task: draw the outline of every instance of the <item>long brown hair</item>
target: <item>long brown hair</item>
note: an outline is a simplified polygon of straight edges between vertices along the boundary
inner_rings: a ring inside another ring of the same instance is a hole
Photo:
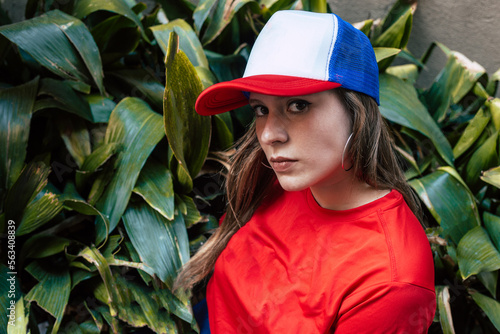
[[[234,234],[250,219],[276,178],[273,171],[265,167],[266,157],[258,142],[254,124],[236,144],[237,150],[230,162],[230,167],[226,183],[226,191],[228,202],[226,215],[221,225],[216,231],[183,268],[176,280],[173,288],[191,288],[210,274],[218,257]],[[340,88],[332,90],[339,96],[351,118],[353,129],[352,143],[349,148],[348,154],[353,162],[353,171],[359,179],[378,189],[395,189],[400,192],[411,209],[421,222],[421,210],[419,202],[411,188],[407,183],[394,151],[394,144],[386,125],[373,98],[361,93]]]

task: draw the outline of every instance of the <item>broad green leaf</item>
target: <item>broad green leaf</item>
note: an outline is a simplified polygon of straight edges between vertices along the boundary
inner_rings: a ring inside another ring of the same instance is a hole
[[[58,253],[63,251],[67,246],[71,244],[71,240],[61,237],[53,235],[49,235],[41,233],[38,233],[27,240],[24,244],[21,253],[21,259],[34,258],[41,258],[50,256]]]
[[[383,60],[396,55],[400,53],[402,49],[387,47],[375,47],[374,49],[377,63]]]
[[[123,217],[123,221],[129,237],[143,262],[154,270],[159,279],[171,287],[178,270],[183,264],[183,257],[180,249],[189,243],[186,230],[182,219],[176,219],[169,221],[157,212],[145,204],[139,204],[137,205],[130,205]],[[182,230],[176,229],[176,225],[182,226]],[[184,233],[176,233],[180,231]]]
[[[85,123],[83,120],[76,118],[69,117],[62,119],[61,118],[54,120],[57,126],[66,148],[79,167],[82,166],[87,156],[91,155],[91,145],[89,132]]]
[[[80,49],[77,48],[89,46],[87,43],[79,44],[75,44],[66,33],[67,33],[66,27],[57,22],[47,14],[9,25],[0,27],[0,33],[29,54],[39,63],[60,77],[74,81],[81,81],[88,84],[92,82],[90,73],[82,57],[82,53],[91,53],[95,51]],[[89,35],[85,39],[86,42],[91,39],[90,33],[83,25],[75,25],[76,34]],[[68,21],[66,25],[73,25],[72,21]],[[96,55],[88,55],[91,60]],[[75,37],[73,33],[71,37]]]
[[[81,19],[89,15],[94,12],[101,10],[112,12],[123,16],[134,22],[140,29],[145,40],[149,41],[146,35],[142,24],[137,14],[129,7],[125,1],[121,0],[80,0],[75,2],[75,7],[73,13],[75,16]]]
[[[437,307],[439,314],[439,321],[444,334],[455,334],[455,330],[454,330],[452,314],[450,305],[450,301],[449,286],[436,286],[437,303]]]
[[[116,107],[116,103],[112,100],[103,96],[95,94],[85,95],[85,99],[86,99],[90,107],[91,112],[94,122],[99,123],[107,123],[111,114],[112,110]]]
[[[56,318],[56,320],[52,329],[52,334],[57,333],[63,317],[65,309],[69,299],[71,284],[70,274],[65,268],[65,270],[50,268],[45,268],[39,265],[38,262],[32,262],[25,268],[29,273],[39,281],[39,283],[33,287],[25,297],[29,301],[36,301],[39,306]]]
[[[164,86],[150,73],[142,69],[123,69],[125,70],[120,70],[109,72],[109,76],[112,76],[118,78],[120,83],[126,83],[131,89],[131,96],[138,97],[150,103],[153,107],[159,111],[161,111],[163,103],[163,98]]]
[[[206,30],[201,39],[202,44],[206,45],[210,43],[218,36],[219,36],[224,29],[231,21],[236,13],[245,5],[249,3],[253,3],[256,4],[256,1],[252,0],[236,0],[229,3],[224,1],[218,1],[213,15],[210,22],[207,27]]]
[[[480,177],[483,181],[492,185],[498,188],[500,188],[500,166],[488,170],[482,173]]]
[[[372,27],[374,22],[373,19],[370,19],[359,22],[351,24],[356,28],[361,31],[366,35],[368,36]]]
[[[66,81],[59,80],[48,78],[41,79],[40,88],[38,95],[41,96],[49,96],[53,98],[44,98],[37,100],[35,107],[35,111],[52,108],[56,108],[62,110],[67,111],[91,122],[95,122],[87,101],[73,90]]]
[[[458,264],[461,272],[462,278],[466,279],[472,275],[475,275],[481,272],[486,272],[500,269],[500,254],[496,249],[489,237],[485,229],[481,226],[477,226],[465,234],[458,244],[457,251]]]
[[[415,64],[404,64],[406,65],[391,66],[386,69],[386,73],[390,74],[412,84],[413,84],[417,81],[419,73],[418,68]]]
[[[166,24],[152,27],[150,28],[154,34],[155,38],[165,55],[168,53],[168,48],[169,36],[171,32],[175,32],[179,37],[179,47],[186,55],[194,67],[200,66],[208,68],[208,60],[204,53],[203,48],[196,34],[191,27],[191,26],[181,19],[177,19]]]
[[[29,233],[39,228],[47,223],[63,210],[63,202],[59,198],[59,196],[50,192],[47,192],[37,198],[28,205],[24,211],[23,216],[16,231],[16,236],[21,236]]]
[[[97,227],[97,231],[103,231],[103,235],[106,236],[102,242],[105,242],[110,229],[110,223],[108,217],[104,215],[98,210],[90,204],[84,201],[77,198],[71,198],[65,197],[64,202],[65,206],[74,210],[82,214],[93,216],[97,216],[99,219],[96,220]],[[96,244],[100,244],[100,240],[96,240]]]
[[[497,146],[499,131],[498,131],[492,135],[474,152],[469,161],[466,168],[466,182],[472,186],[476,184],[479,180],[482,171],[495,166],[498,165],[498,159]]]
[[[216,150],[223,151],[229,149],[233,145],[234,141],[233,134],[229,128],[227,124],[222,117],[218,117],[221,115],[216,115],[213,117],[214,127],[215,139],[212,144],[214,145]],[[228,113],[225,114],[230,117]]]
[[[29,134],[31,117],[38,87],[38,78],[20,86],[0,90],[0,138],[3,148],[0,152],[0,199],[4,199],[5,193],[14,183],[18,177],[24,165]]]
[[[494,299],[481,294],[475,290],[469,288],[469,293],[474,300],[485,313],[491,321],[497,330],[500,331],[500,303]]]
[[[246,63],[246,59],[242,55],[238,54],[234,55],[224,56],[211,52],[207,52],[207,56],[209,60],[211,70],[214,74],[219,82],[228,81],[238,78],[242,77],[245,69]]]
[[[448,60],[446,65],[438,75],[430,88],[424,92],[423,97],[433,117],[437,122],[441,122],[445,118],[447,110],[451,104],[458,103],[465,95],[469,91],[473,88],[477,80],[485,73],[485,69],[477,63],[471,61],[459,52],[453,51],[449,51],[443,44],[435,43],[446,53],[448,53]]]
[[[80,169],[75,176],[75,180],[77,188],[81,189],[85,187],[91,176],[91,175],[97,171],[107,162],[114,156],[119,146],[117,143],[111,143],[107,144],[102,144],[97,148],[89,155],[85,159]]]
[[[192,178],[196,177],[202,166],[208,153],[211,131],[210,117],[201,116],[196,113],[194,107],[196,99],[202,90],[202,84],[193,67],[183,52],[178,50],[177,46],[178,40],[173,32],[169,41],[169,50],[166,57],[166,84],[164,96],[164,125],[169,144],[179,164],[177,171],[178,180],[180,181],[184,191],[189,192],[192,188]]]
[[[193,16],[194,26],[197,34],[199,34],[202,28],[204,23],[209,15],[213,7],[217,2],[217,0],[201,0],[196,8],[193,13]]]
[[[100,212],[109,217],[110,225],[109,233],[114,230],[124,212],[141,169],[154,148],[164,135],[162,129],[162,119],[160,115],[151,110],[145,102],[136,98],[126,98],[117,105],[110,118],[105,139],[105,144],[114,143],[120,146],[116,163],[116,169],[110,182],[96,206]],[[105,231],[98,229],[97,244],[106,238]]]
[[[79,20],[59,10],[55,10],[49,12],[46,14],[54,24],[58,25],[78,51],[98,88],[101,94],[105,94],[105,90],[103,82],[103,71],[99,51],[95,42],[92,36],[85,25]]]
[[[471,147],[474,142],[480,137],[484,129],[488,123],[490,119],[490,115],[485,115],[483,109],[480,109],[474,117],[467,126],[461,136],[459,140],[453,149],[454,157],[457,158],[463,154],[467,149]]]
[[[483,219],[484,225],[487,230],[490,237],[498,250],[500,250],[500,217],[485,211],[483,215]]]
[[[496,129],[500,131],[500,98],[495,98],[493,99],[485,102],[485,104],[489,109],[492,116],[493,124],[494,124]]]
[[[383,116],[389,120],[417,131],[421,133],[430,139],[445,162],[452,167],[454,162],[453,152],[449,143],[436,123],[422,104],[418,98],[415,88],[410,84],[394,76],[387,74],[380,74],[380,110]]]
[[[214,84],[218,81],[217,80],[213,73],[207,68],[199,66],[198,66],[196,67],[195,68],[196,72],[201,81],[203,85],[203,89],[205,89]]]
[[[174,219],[174,194],[172,174],[167,168],[159,163],[149,160],[143,168],[140,174],[136,185],[133,191],[139,195],[154,209],[166,218],[170,220]]]
[[[19,223],[20,223],[23,213],[26,207],[34,198],[47,184],[47,180],[50,170],[43,162],[32,162],[24,168],[16,181],[7,194],[5,201],[5,215],[6,219],[11,219]]]
[[[178,203],[177,201],[176,205],[179,209],[185,218],[185,223],[188,228],[194,224],[200,221],[202,217],[201,216],[196,206],[192,197],[185,195],[181,195],[177,197]],[[181,200],[182,204],[179,203]]]
[[[408,10],[412,14],[414,14],[416,10],[417,4],[415,3],[411,4],[406,1],[402,0],[398,0],[393,3],[393,5],[387,14],[382,20],[379,25],[375,27],[374,36],[376,38],[382,33],[388,30],[392,26],[399,23],[402,17],[406,17],[408,14]],[[397,29],[394,30],[397,31]]]
[[[480,281],[487,289],[491,294],[491,295],[495,297],[496,295],[496,291],[498,279],[498,275],[499,271],[497,270],[498,271],[486,272],[481,272],[477,274],[477,277]]]
[[[28,307],[28,311],[24,304],[24,298],[22,297],[17,300],[15,307],[15,311],[14,309],[15,317],[15,321],[9,323],[7,327],[7,334],[22,334],[29,333],[28,328],[29,318],[29,314],[25,314],[27,312],[29,313],[29,304]],[[10,311],[9,314],[10,317]]]
[[[414,179],[408,182],[416,191],[433,216],[443,229],[444,235],[449,237],[457,244],[468,231],[476,226],[480,225],[478,210],[474,198],[470,192],[462,182],[444,170],[438,170],[433,173],[425,176],[419,179]]]

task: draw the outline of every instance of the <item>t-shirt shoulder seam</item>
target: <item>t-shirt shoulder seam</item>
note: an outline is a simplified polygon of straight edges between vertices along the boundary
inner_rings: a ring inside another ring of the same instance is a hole
[[[409,282],[397,281],[385,281],[387,282],[382,282],[373,284],[366,287],[349,295],[345,297],[344,301],[349,299],[352,298],[358,294],[363,292],[366,290],[371,289],[378,286],[389,286],[406,285],[423,289],[435,294],[435,291],[424,286]]]

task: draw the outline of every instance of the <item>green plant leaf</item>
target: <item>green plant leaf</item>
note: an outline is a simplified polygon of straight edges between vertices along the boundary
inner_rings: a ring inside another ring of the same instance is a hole
[[[35,258],[42,258],[50,256],[58,253],[64,251],[65,247],[69,245],[73,242],[69,239],[57,236],[38,233],[27,240],[24,244],[22,249],[20,259]]]
[[[134,22],[140,29],[142,33],[143,38],[147,41],[149,41],[144,31],[144,28],[137,14],[129,7],[125,1],[121,0],[80,0],[75,2],[75,5],[73,15],[81,19],[89,15],[94,12],[101,10],[112,12],[121,15]]]
[[[450,301],[449,286],[436,286],[437,303],[437,307],[439,314],[439,321],[444,334],[455,334],[455,330],[454,330],[452,314],[450,305]]]
[[[85,95],[85,98],[90,106],[92,117],[95,123],[107,123],[111,114],[112,110],[116,107],[116,103],[112,100],[108,98],[95,94]]]
[[[154,209],[166,218],[170,220],[174,219],[174,194],[172,174],[167,168],[159,163],[149,160],[143,168],[140,174],[136,185],[133,191],[139,195]]]
[[[175,32],[179,37],[179,47],[186,55],[194,67],[201,66],[208,69],[208,61],[203,50],[203,48],[196,34],[191,27],[191,26],[181,19],[177,19],[166,24],[157,26],[150,27],[156,39],[164,54],[167,55],[168,49],[169,36],[171,32]],[[199,6],[203,5],[201,2]]]
[[[236,13],[245,5],[249,3],[253,3],[256,4],[257,2],[253,0],[236,0],[229,3],[222,1],[218,1],[213,15],[201,40],[202,44],[206,45],[212,42],[215,38],[221,34],[224,29],[231,21]]]
[[[74,210],[82,214],[90,216],[97,216],[99,219],[96,220],[97,227],[97,231],[104,231],[101,233],[105,236],[102,242],[106,242],[109,233],[110,227],[110,223],[108,217],[104,215],[98,210],[90,204],[81,199],[75,198],[71,198],[65,195],[64,200],[64,204],[65,206]],[[102,240],[98,239],[95,244],[100,244]]]
[[[476,226],[480,225],[478,210],[474,197],[461,181],[445,170],[440,169],[419,179],[414,179],[408,182],[416,191],[433,216],[443,229],[443,234],[449,237],[457,244],[468,231]]]
[[[396,55],[400,53],[401,49],[396,48],[384,47],[375,47],[374,49],[377,63],[383,60]]]
[[[92,40],[90,33],[81,22],[74,18],[67,16],[68,20],[64,25],[61,18],[67,14],[48,13],[38,17],[6,26],[0,27],[0,33],[29,54],[39,63],[60,77],[74,81],[81,81],[87,84],[92,84],[91,75],[84,60],[88,61],[92,63],[99,61],[99,63],[92,67],[93,71],[101,66],[98,57],[97,47],[91,47],[90,44]],[[103,89],[101,81],[99,88]],[[101,78],[96,80],[102,80],[102,73]]]
[[[57,126],[66,148],[73,158],[78,166],[82,166],[87,156],[91,155],[91,145],[89,132],[84,121],[77,118],[68,117],[63,119],[59,118],[55,120]]]
[[[481,135],[484,129],[490,120],[490,116],[484,113],[483,109],[480,109],[474,117],[467,126],[461,136],[459,140],[453,149],[454,156],[457,158],[463,154]]]
[[[39,228],[47,223],[63,210],[63,202],[59,198],[59,196],[50,192],[47,192],[37,198],[28,205],[24,211],[23,216],[16,231],[16,236],[21,236],[29,233]]]
[[[448,60],[446,65],[438,75],[430,88],[426,91],[422,95],[433,117],[437,122],[441,122],[445,118],[447,110],[451,104],[458,103],[465,95],[469,91],[473,88],[477,80],[485,73],[485,69],[477,63],[471,61],[459,52],[453,51],[449,51],[443,44],[435,43],[448,55]]]
[[[138,97],[150,103],[157,110],[162,111],[164,86],[150,73],[142,69],[123,69],[109,72],[109,76],[116,77],[120,83],[125,83],[132,89],[131,94],[133,96]]]
[[[458,263],[461,273],[463,279],[466,279],[472,275],[479,274],[477,273],[492,271],[500,269],[500,254],[496,249],[489,237],[487,232],[482,226],[477,226],[466,233],[459,243],[457,249],[457,255]]]
[[[194,202],[193,198],[186,195],[181,195],[177,197],[177,201],[176,206],[183,215],[185,219],[185,223],[188,228],[194,224],[200,221],[202,217],[201,216]]]
[[[126,98],[117,105],[110,118],[105,139],[105,144],[116,143],[120,147],[117,158],[116,169],[112,178],[104,193],[97,203],[96,208],[105,215],[109,217],[110,225],[109,233],[113,231],[125,210],[140,171],[153,149],[163,136],[161,116],[156,113],[142,100],[135,98]],[[101,243],[105,238],[105,231],[98,229],[97,244]]]
[[[383,116],[389,120],[417,131],[421,133],[430,139],[445,162],[453,167],[454,156],[450,144],[428,112],[419,100],[415,88],[410,84],[394,76],[387,74],[380,74],[380,110]]]
[[[17,309],[17,303],[22,300],[22,296],[18,279],[19,276],[16,276],[14,269],[10,269],[2,263],[0,265],[0,305],[1,309],[6,311],[3,312],[4,316],[0,317],[0,329],[5,330],[8,326],[8,321],[11,321],[10,315],[14,316],[12,317],[20,316]],[[18,332],[23,334],[27,332]],[[15,303],[13,307],[11,303]],[[6,333],[5,331],[2,333]]]
[[[483,219],[484,225],[497,249],[498,250],[500,250],[500,217],[485,211],[483,214]]]
[[[5,201],[5,215],[6,219],[11,219],[17,222],[21,222],[22,215],[26,207],[34,198],[47,184],[47,180],[50,170],[43,162],[31,162],[24,168],[16,181],[7,194]]]
[[[67,111],[91,122],[95,122],[87,101],[73,90],[70,86],[67,81],[58,80],[49,78],[45,78],[41,80],[40,87],[38,94],[40,96],[50,96],[53,98],[43,98],[36,101],[35,107],[35,111],[52,108],[56,108],[62,110]]]
[[[118,143],[111,143],[107,144],[102,144],[97,148],[89,155],[85,159],[81,167],[77,172],[75,176],[75,180],[77,188],[80,189],[84,188],[92,174],[99,170],[107,162],[114,156],[119,147]]]
[[[497,146],[499,131],[498,131],[492,135],[474,152],[469,161],[466,167],[466,181],[471,187],[475,185],[479,180],[482,171],[495,166],[498,165],[498,159]]]
[[[500,331],[500,303],[496,300],[481,294],[475,290],[469,289],[468,291],[474,300],[485,313],[491,321],[497,330]]]
[[[477,277],[480,281],[486,288],[491,294],[494,298],[496,296],[496,292],[498,277],[498,269],[497,271],[487,272],[481,272],[477,274]]]
[[[24,165],[29,134],[31,117],[38,87],[39,78],[37,78],[25,84],[20,86],[0,90],[0,138],[3,148],[0,152],[0,199],[3,200],[6,192],[14,183],[17,179]]]
[[[212,144],[216,147],[216,151],[217,150],[223,151],[229,149],[233,145],[234,141],[233,133],[224,120],[220,115],[215,115],[213,118],[214,126],[215,140]],[[231,118],[228,113],[225,114],[228,116],[222,116]]]
[[[412,84],[413,84],[417,81],[419,73],[418,68],[419,67],[414,64],[404,64],[406,65],[391,66],[386,69],[386,73],[390,74]]]
[[[184,264],[182,255],[181,250],[187,248],[189,243],[187,236],[187,232],[182,219],[176,219],[169,221],[157,212],[144,203],[137,205],[130,205],[123,217],[123,221],[128,235],[142,262],[153,269],[156,274],[167,286],[171,287],[178,270]],[[176,225],[180,225],[182,229],[175,228]],[[181,230],[182,234],[178,233]]]
[[[53,334],[57,333],[63,317],[66,306],[68,302],[71,288],[71,281],[69,271],[66,269],[60,270],[49,269],[41,266],[36,262],[32,262],[25,268],[29,273],[39,281],[39,283],[33,287],[25,297],[29,301],[36,301],[39,306],[56,318],[55,322],[52,329]]]
[[[178,41],[173,31],[169,41],[169,50],[166,57],[166,84],[164,96],[164,125],[169,144],[179,164],[177,171],[178,179],[186,193],[192,189],[192,179],[199,173],[207,155],[210,142],[211,130],[210,117],[201,116],[196,113],[194,107],[196,99],[202,90],[202,84],[193,67],[183,52],[178,50],[177,45]]]
[[[24,302],[24,298],[22,297],[17,300],[15,307],[15,312],[16,318],[13,325],[7,326],[7,334],[20,334],[29,333],[28,327],[29,319],[29,305],[25,308]]]
[[[217,0],[201,0],[196,8],[193,13],[193,17],[194,25],[196,32],[197,33],[199,34],[202,28],[204,23],[209,15],[212,9],[217,2]]]
[[[488,170],[482,173],[480,177],[483,181],[492,185],[498,188],[500,188],[500,166]]]
[[[239,54],[224,56],[211,52],[207,51],[207,56],[209,60],[211,70],[214,74],[219,82],[227,81],[242,77],[243,76],[246,64],[246,60],[243,56]]]
[[[496,129],[500,131],[500,98],[494,98],[494,99],[486,101],[485,104],[489,109],[492,116],[493,124],[494,124]]]

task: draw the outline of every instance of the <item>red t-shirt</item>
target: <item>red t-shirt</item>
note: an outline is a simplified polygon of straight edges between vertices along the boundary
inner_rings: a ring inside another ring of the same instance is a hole
[[[251,220],[234,235],[216,262],[213,275],[207,287],[207,300],[211,332],[216,334],[241,333],[326,333],[330,331],[338,334],[357,333],[426,333],[433,319],[435,310],[434,273],[433,259],[429,244],[422,227],[405,202],[401,194],[394,190],[384,197],[354,209],[339,211],[324,209],[317,204],[309,190],[290,192],[279,190],[272,201],[267,201],[256,211]]]

